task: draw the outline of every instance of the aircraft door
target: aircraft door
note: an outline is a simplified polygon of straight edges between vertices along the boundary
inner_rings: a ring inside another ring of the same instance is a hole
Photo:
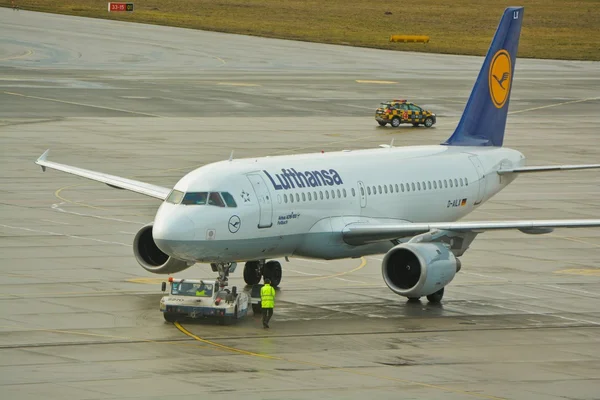
[[[259,205],[260,213],[258,228],[268,228],[273,225],[272,221],[273,211],[271,196],[268,188],[264,180],[260,174],[248,174],[247,176],[253,187]]]
[[[477,185],[478,183],[478,194],[474,204],[476,205],[481,203],[485,194],[486,186],[485,172],[480,160],[477,156],[470,156],[469,158],[475,168],[477,172],[478,178]]]
[[[362,181],[358,181],[358,193],[360,197],[360,204],[361,208],[365,208],[367,203],[366,190],[363,182]]]

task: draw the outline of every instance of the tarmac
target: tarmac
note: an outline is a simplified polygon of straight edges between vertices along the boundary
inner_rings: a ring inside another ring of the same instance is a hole
[[[330,262],[294,258],[282,263],[284,274],[270,330],[262,329],[260,319],[251,315],[231,327],[205,322],[166,323],[158,309],[163,277],[146,273],[134,259],[131,245],[138,228],[152,220],[159,201],[55,171],[42,172],[33,162],[49,147],[50,160],[167,186],[198,166],[230,157],[249,157],[375,147],[393,141],[396,146],[440,143],[453,132],[482,63],[482,58],[386,51],[271,39],[0,9],[0,283],[0,392],[5,399],[161,399],[165,398],[328,399],[600,399],[600,267],[600,229],[557,230],[549,235],[528,235],[511,231],[480,234],[462,259],[462,269],[451,282],[440,305],[407,301],[388,290],[381,277],[381,256]],[[526,154],[529,165],[600,163],[600,63],[517,59],[505,144]],[[466,219],[474,220],[578,218],[600,218],[600,172],[594,170],[524,175]],[[431,129],[378,127],[373,115],[378,103],[403,97],[437,113],[438,123]],[[176,276],[192,278],[213,278],[209,265],[197,265]],[[231,284],[244,287],[240,266],[231,278]]]

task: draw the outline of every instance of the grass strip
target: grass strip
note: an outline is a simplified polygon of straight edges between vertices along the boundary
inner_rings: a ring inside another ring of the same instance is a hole
[[[98,18],[154,24],[267,37],[385,49],[451,54],[484,55],[488,47],[504,8],[520,3],[506,0],[458,0],[448,1],[432,0],[379,2],[371,0],[154,0],[134,1],[134,12],[107,12],[107,1],[89,0],[14,0],[21,9]],[[600,60],[600,3],[596,0],[521,0],[526,9],[518,57],[575,60]],[[389,43],[389,37],[393,34],[430,36],[430,43]],[[0,0],[0,6],[11,7],[12,0]]]

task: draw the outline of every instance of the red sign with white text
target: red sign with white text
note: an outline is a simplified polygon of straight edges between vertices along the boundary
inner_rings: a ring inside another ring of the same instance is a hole
[[[132,12],[134,7],[133,3],[109,2],[108,5],[108,11],[111,12]]]

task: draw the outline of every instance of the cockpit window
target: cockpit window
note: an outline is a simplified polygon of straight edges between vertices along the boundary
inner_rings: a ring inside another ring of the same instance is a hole
[[[167,199],[166,201],[174,204],[193,205],[211,205],[221,207],[238,207],[232,195],[226,192],[218,193],[220,192],[192,192],[184,193],[174,190]]]
[[[202,205],[206,204],[208,196],[208,192],[189,192],[184,195],[183,199],[182,204],[187,205]]]
[[[233,197],[230,193],[226,192],[221,192],[221,194],[224,200],[228,207],[237,207],[237,205]]]
[[[183,198],[184,197],[184,193],[180,191],[174,190],[172,190],[172,191],[169,195],[166,200],[166,202],[174,204],[179,204]]]
[[[221,197],[218,192],[211,192],[210,195],[208,202],[209,205],[212,205],[220,207],[225,207],[225,205]]]

